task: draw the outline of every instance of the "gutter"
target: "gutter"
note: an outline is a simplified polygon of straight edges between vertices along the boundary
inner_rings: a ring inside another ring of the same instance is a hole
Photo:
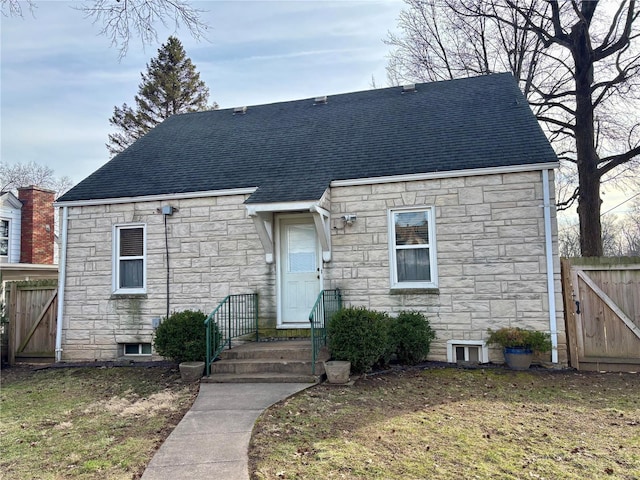
[[[68,234],[67,236],[68,222],[68,206],[63,206],[62,211],[61,244],[59,263],[58,297],[56,333],[55,354],[55,361],[60,362],[62,358],[62,334],[64,307],[64,299],[66,275],[66,266],[67,244]]]
[[[549,316],[549,322],[552,346],[552,363],[558,363],[558,338],[556,313],[554,271],[553,251],[550,203],[549,169],[542,170],[544,206],[544,216],[545,234],[546,256],[547,286],[548,294]]]

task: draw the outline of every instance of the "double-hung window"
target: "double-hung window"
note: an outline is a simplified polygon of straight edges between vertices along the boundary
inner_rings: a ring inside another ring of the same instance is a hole
[[[132,224],[128,225],[115,225],[114,236],[114,292],[117,293],[127,294],[146,293],[146,238],[145,225],[139,224]]]
[[[434,210],[432,206],[427,208],[393,209],[389,211],[389,226],[390,266],[391,288],[437,288],[437,273],[435,239]]]
[[[8,256],[9,252],[9,220],[0,220],[0,256]]]

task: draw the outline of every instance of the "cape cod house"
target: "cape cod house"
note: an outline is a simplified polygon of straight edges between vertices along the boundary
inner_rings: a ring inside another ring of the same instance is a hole
[[[258,293],[260,335],[302,336],[309,327],[309,314],[321,290],[340,289],[344,303],[388,311],[419,310],[426,314],[437,333],[429,358],[436,360],[502,360],[502,353],[485,348],[486,328],[525,326],[551,332],[554,346],[552,362],[567,363],[562,309],[554,191],[554,170],[557,159],[511,74],[496,75],[373,90],[271,104],[177,115],[168,119],[57,200],[62,218],[58,361],[151,356],[154,326],[167,312],[188,309],[210,312],[229,294]]]

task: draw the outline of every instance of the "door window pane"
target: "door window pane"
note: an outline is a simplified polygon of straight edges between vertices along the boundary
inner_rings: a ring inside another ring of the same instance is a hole
[[[315,229],[313,225],[292,225],[287,227],[288,268],[288,273],[296,273],[315,272],[317,268],[317,258]]]

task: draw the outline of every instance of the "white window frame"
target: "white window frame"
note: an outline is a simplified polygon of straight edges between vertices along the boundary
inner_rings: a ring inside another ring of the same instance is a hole
[[[142,223],[135,223],[133,224],[118,224],[113,226],[113,263],[112,290],[114,294],[146,294],[147,274],[147,231],[146,224]],[[143,255],[134,257],[124,257],[129,260],[143,260],[143,278],[142,287],[136,288],[120,288],[120,261],[121,259],[119,254],[120,250],[120,231],[127,229],[143,228]]]
[[[153,351],[152,348],[151,343],[147,343],[144,342],[140,343],[128,343],[122,344],[123,346],[123,356],[151,356]],[[138,351],[138,353],[127,353],[127,346],[136,346]],[[149,353],[143,353],[143,345],[149,345],[150,349]]]
[[[465,347],[465,354],[467,354],[469,346],[478,348],[479,358],[479,363],[489,363],[488,352],[488,348],[485,342],[481,340],[458,340],[454,339],[447,341],[447,361],[450,363],[455,363],[458,361],[465,361],[465,359],[457,359],[455,353],[456,347]]]
[[[7,254],[5,255],[0,254],[0,256],[4,257],[9,258],[11,253],[11,220],[6,218],[0,218],[1,223],[2,222],[7,222],[7,236],[5,237],[0,237],[0,240],[6,240],[7,244]]]
[[[388,210],[388,220],[390,265],[389,266],[391,288],[402,289],[413,289],[438,288],[438,280],[437,257],[435,227],[435,206],[424,206],[422,207],[392,208]],[[408,213],[410,212],[426,212],[428,215],[428,227],[429,243],[417,247],[415,246],[403,247],[405,248],[428,248],[430,265],[431,281],[398,282],[396,251],[404,248],[398,247],[395,242],[396,236],[394,215],[397,213]]]

